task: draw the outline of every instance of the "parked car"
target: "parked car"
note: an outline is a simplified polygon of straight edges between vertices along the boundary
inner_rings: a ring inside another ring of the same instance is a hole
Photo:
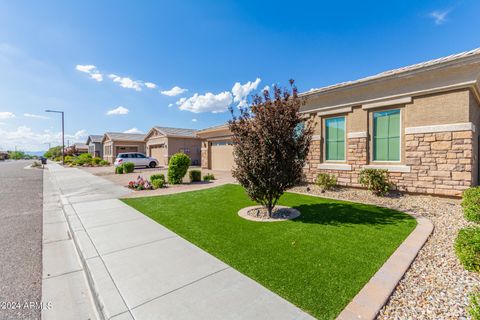
[[[155,168],[159,163],[159,162],[156,158],[150,157],[145,156],[145,154],[136,152],[130,152],[126,153],[119,153],[116,158],[114,164],[115,167],[119,166],[123,163],[127,162],[131,162],[134,163],[135,167],[146,167]]]

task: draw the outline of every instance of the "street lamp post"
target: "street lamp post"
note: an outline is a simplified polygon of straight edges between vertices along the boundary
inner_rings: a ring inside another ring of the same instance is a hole
[[[62,121],[62,165],[64,165],[65,150],[64,135],[64,113],[63,111],[49,110],[45,110],[45,112],[60,113],[61,113]]]

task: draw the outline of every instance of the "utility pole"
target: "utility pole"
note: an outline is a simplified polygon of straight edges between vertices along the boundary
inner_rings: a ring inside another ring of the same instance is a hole
[[[62,127],[62,165],[64,165],[65,151],[64,131],[64,113],[63,111],[49,110],[45,110],[45,112],[60,113],[61,113]]]

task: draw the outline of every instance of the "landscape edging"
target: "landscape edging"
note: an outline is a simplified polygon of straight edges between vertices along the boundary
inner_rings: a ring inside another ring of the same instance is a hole
[[[388,301],[399,282],[403,277],[430,236],[433,231],[434,227],[433,223],[427,218],[421,215],[404,212],[416,219],[417,223],[416,227],[367,283],[363,287],[346,307],[342,311],[336,319],[341,320],[375,319],[378,314]],[[313,196],[326,199],[341,200],[341,199],[328,198],[312,194],[292,191],[292,193]],[[367,204],[383,207],[377,204],[369,203]]]

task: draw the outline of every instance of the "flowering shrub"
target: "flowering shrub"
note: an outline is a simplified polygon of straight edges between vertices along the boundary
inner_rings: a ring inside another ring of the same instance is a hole
[[[128,187],[132,189],[139,190],[149,190],[153,189],[152,186],[152,184],[148,180],[143,178],[140,176],[138,176],[136,180],[133,180],[128,183]]]

